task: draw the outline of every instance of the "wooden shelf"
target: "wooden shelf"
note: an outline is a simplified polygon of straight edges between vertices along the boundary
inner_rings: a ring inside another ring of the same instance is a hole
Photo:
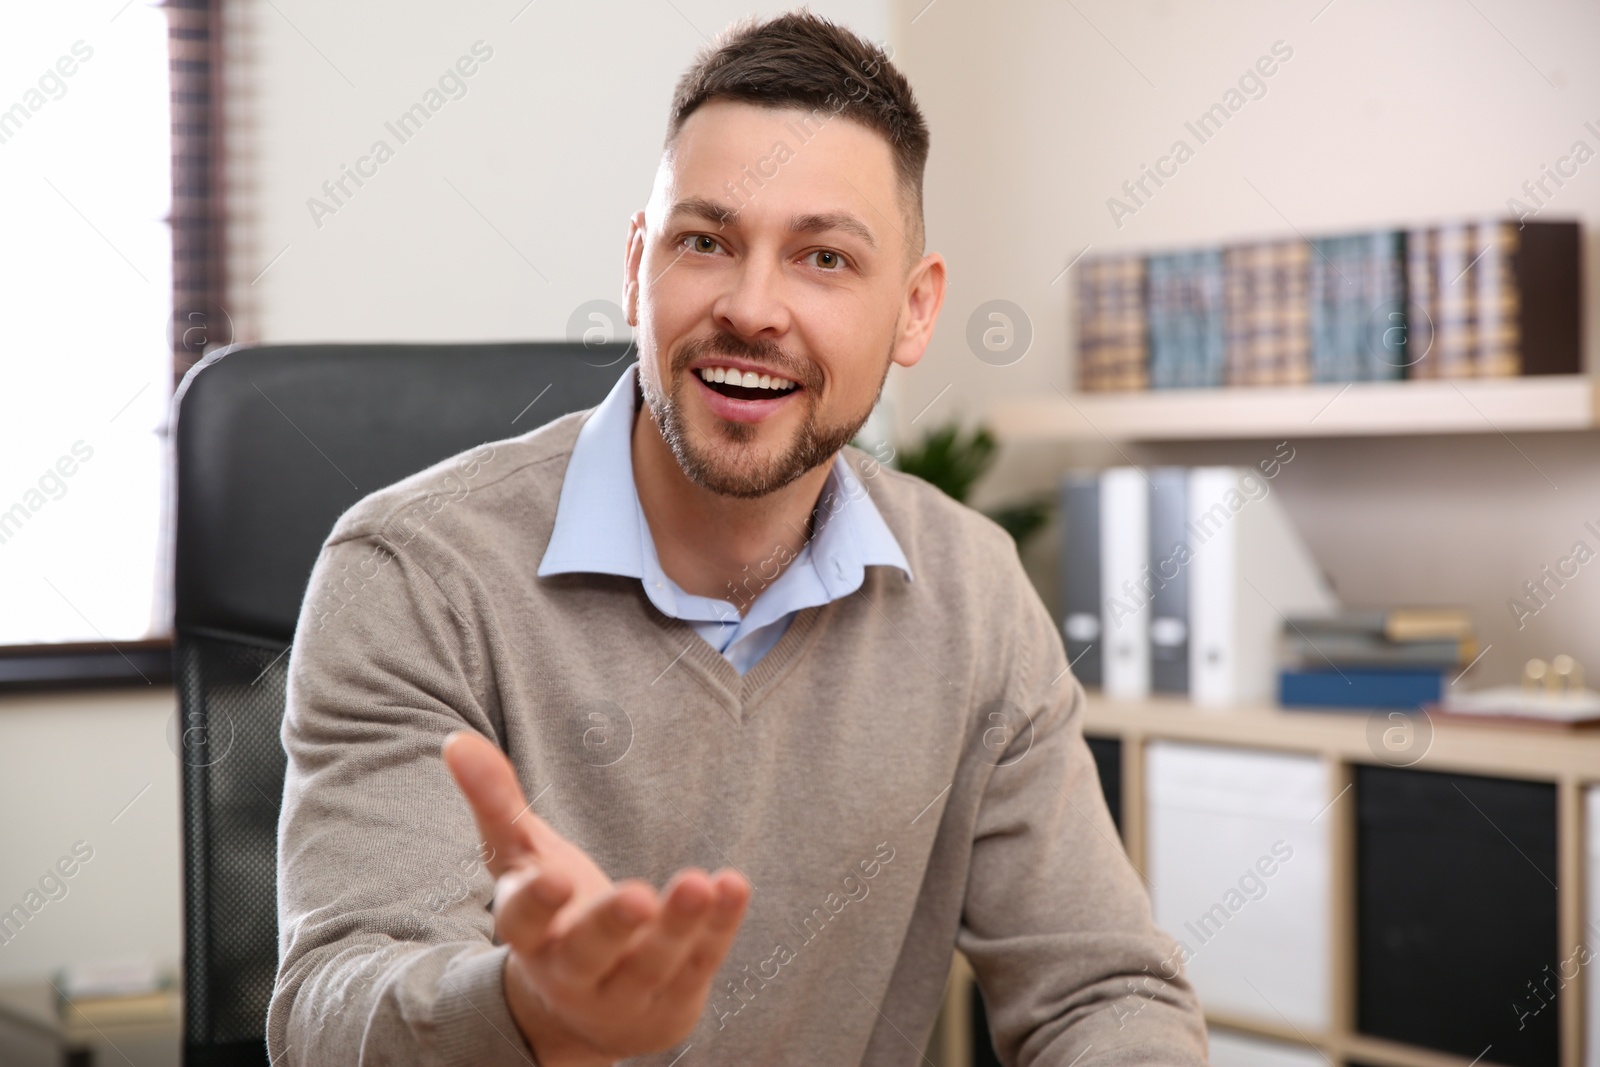
[[[1548,375],[1516,378],[1347,383],[1290,387],[1255,387],[1062,394],[1052,390],[1037,398],[999,402],[989,409],[989,423],[1000,438],[1069,441],[1125,440],[1136,441],[1414,435],[1579,430],[1600,428],[1600,380],[1586,375]]]
[[[1465,1058],[1376,1038],[1356,1031],[1354,1012],[1354,807],[1336,804],[1353,783],[1353,764],[1389,764],[1369,729],[1375,713],[1363,709],[1287,710],[1269,705],[1206,709],[1182,698],[1156,696],[1136,701],[1115,701],[1090,692],[1083,725],[1086,735],[1118,738],[1123,743],[1123,834],[1131,862],[1145,873],[1146,814],[1144,768],[1148,743],[1165,740],[1308,754],[1320,757],[1332,770],[1328,808],[1334,837],[1330,878],[1329,938],[1333,949],[1332,1026],[1326,1034],[1295,1034],[1294,1043],[1315,1046],[1335,1063],[1353,1059],[1389,1067],[1470,1067]],[[1600,781],[1600,730],[1478,723],[1434,717],[1426,751],[1406,765],[1420,771],[1442,771],[1551,782],[1556,786],[1558,859],[1558,943],[1562,951],[1586,939],[1584,911],[1586,868],[1583,811],[1585,789]],[[1586,1011],[1582,979],[1560,988],[1560,1065],[1578,1067],[1582,1059]],[[1208,1021],[1227,1028],[1288,1040],[1274,1020],[1230,1018],[1208,1011]],[[1387,725],[1387,714],[1379,712],[1378,731]],[[1493,1057],[1472,1062],[1490,1067]]]
[[[1134,736],[1313,754],[1353,763],[1385,763],[1368,738],[1370,712],[1365,709],[1289,710],[1269,706],[1225,708],[1201,707],[1181,698],[1153,697],[1143,701],[1113,701],[1091,692],[1084,724],[1085,733],[1102,736]],[[1600,781],[1600,730],[1465,723],[1436,717],[1429,720],[1434,735],[1424,756],[1411,765],[1421,770],[1436,770],[1581,784]]]
[[[1274,706],[1202,707],[1182,698],[1158,696],[1136,701],[1112,701],[1091,691],[1083,725],[1085,734],[1122,741],[1122,834],[1130,861],[1142,875],[1146,872],[1147,803],[1144,770],[1149,743],[1165,740],[1314,755],[1330,764],[1328,803],[1330,842],[1328,938],[1332,952],[1330,1027],[1309,1033],[1279,1019],[1242,1016],[1207,1008],[1207,1025],[1318,1051],[1333,1064],[1355,1060],[1387,1067],[1496,1067],[1491,1055],[1476,1060],[1359,1033],[1354,1016],[1354,847],[1355,817],[1353,804],[1337,804],[1353,784],[1353,764],[1385,764],[1367,735],[1372,713],[1362,710],[1285,710]],[[1584,939],[1585,838],[1582,832],[1583,791],[1589,783],[1600,782],[1600,730],[1481,724],[1434,718],[1428,751],[1409,766],[1420,769],[1554,782],[1558,792],[1558,942],[1563,951]],[[957,952],[939,1022],[927,1052],[939,1067],[971,1067],[972,1022],[968,1006],[974,979],[970,965]],[[1577,1067],[1581,1062],[1586,1011],[1581,982],[1569,982],[1561,988],[1561,1067]]]

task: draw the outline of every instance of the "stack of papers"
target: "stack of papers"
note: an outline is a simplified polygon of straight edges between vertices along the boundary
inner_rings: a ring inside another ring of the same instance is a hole
[[[1464,693],[1445,692],[1438,709],[1447,714],[1482,717],[1534,720],[1572,725],[1600,722],[1600,693],[1586,689],[1573,692],[1548,693],[1515,686],[1505,686]]]

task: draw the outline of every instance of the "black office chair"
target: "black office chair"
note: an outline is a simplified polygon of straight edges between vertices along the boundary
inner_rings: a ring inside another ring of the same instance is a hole
[[[277,968],[276,835],[286,764],[279,736],[285,700],[287,654],[310,571],[338,515],[366,494],[477,444],[516,436],[552,419],[599,403],[634,356],[628,345],[527,344],[238,346],[209,357],[186,375],[175,396],[177,500],[174,670],[180,703],[185,884],[184,1064],[191,1066],[266,1064],[265,1019]]]

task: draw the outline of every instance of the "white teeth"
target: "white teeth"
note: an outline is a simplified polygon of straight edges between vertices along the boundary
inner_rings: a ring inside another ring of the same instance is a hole
[[[742,372],[735,368],[713,367],[700,369],[699,374],[706,382],[726,382],[749,388],[760,388],[780,392],[790,391],[797,386],[795,382],[768,374],[757,375],[753,372]]]

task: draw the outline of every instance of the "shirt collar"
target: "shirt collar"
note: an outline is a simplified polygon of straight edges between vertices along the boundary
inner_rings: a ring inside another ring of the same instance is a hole
[[[632,363],[579,429],[564,477],[551,537],[537,572],[540,577],[573,572],[605,573],[643,579],[660,568],[637,495],[630,453],[639,363]],[[817,575],[831,597],[846,595],[860,586],[867,565],[895,566],[911,579],[911,569],[899,545],[867,491],[862,479],[841,455],[837,455],[816,504],[810,553]],[[647,581],[647,592],[655,599],[656,592]]]

